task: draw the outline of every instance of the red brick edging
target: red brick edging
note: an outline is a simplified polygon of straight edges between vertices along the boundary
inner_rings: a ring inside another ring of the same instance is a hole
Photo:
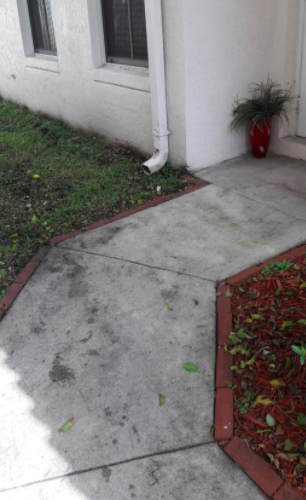
[[[90,225],[80,230],[78,230],[52,238],[50,242],[53,246],[58,244],[61,242],[74,237],[87,231],[95,229],[129,216],[171,200],[182,195],[191,193],[207,185],[207,183],[188,175],[184,175],[181,177],[194,184],[189,188],[187,188],[181,192],[163,196],[142,205],[134,209],[122,213],[115,216]],[[24,285],[29,279],[40,263],[50,250],[51,246],[42,246],[17,277],[8,289],[6,294],[0,301],[0,322],[20,292]]]
[[[215,439],[224,450],[236,463],[257,485],[271,500],[301,500],[301,496],[273,470],[273,468],[251,449],[244,441],[234,434],[233,395],[233,390],[228,387],[228,382],[232,382],[233,376],[231,369],[233,362],[233,356],[226,354],[222,346],[230,343],[229,336],[233,329],[231,306],[231,297],[227,297],[226,293],[230,286],[236,286],[263,270],[269,263],[285,259],[292,259],[301,256],[306,250],[306,246],[295,248],[258,266],[253,266],[242,272],[228,279],[217,288],[217,347],[216,370],[215,423]]]

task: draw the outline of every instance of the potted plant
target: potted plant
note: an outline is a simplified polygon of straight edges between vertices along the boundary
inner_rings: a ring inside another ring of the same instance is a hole
[[[291,104],[295,98],[292,93],[291,87],[289,90],[282,90],[279,85],[268,78],[267,83],[255,84],[250,84],[250,91],[251,97],[247,99],[237,99],[233,106],[232,115],[232,121],[230,125],[231,130],[242,130],[247,126],[250,136],[252,152],[255,157],[260,158],[267,156],[271,136],[272,120],[272,116],[278,116],[283,124],[284,118],[289,124],[288,112]]]

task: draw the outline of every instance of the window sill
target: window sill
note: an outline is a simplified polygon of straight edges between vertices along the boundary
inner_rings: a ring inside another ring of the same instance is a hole
[[[140,91],[150,93],[150,87],[149,68],[136,68],[136,67],[114,64],[107,63],[106,65],[100,68],[94,70],[94,80],[97,82],[126,88]]]
[[[39,54],[34,54],[33,56],[27,57],[26,58],[26,64],[25,62],[26,67],[36,69],[47,71],[55,73],[59,73],[58,63],[58,59],[56,56]]]

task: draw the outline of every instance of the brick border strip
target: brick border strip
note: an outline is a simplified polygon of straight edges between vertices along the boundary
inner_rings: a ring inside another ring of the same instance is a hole
[[[263,270],[265,266],[277,260],[292,259],[299,257],[306,252],[306,245],[294,249],[257,266],[253,266],[242,272],[229,278],[225,282],[218,286],[217,293],[217,345],[215,391],[215,440],[225,452],[256,484],[271,500],[301,500],[301,496],[273,470],[273,468],[258,455],[241,439],[234,435],[233,390],[228,387],[228,382],[232,382],[233,376],[231,369],[233,362],[233,356],[226,354],[222,346],[230,344],[229,336],[233,329],[231,306],[231,297],[227,297],[226,293],[230,286],[236,286]]]
[[[54,246],[61,242],[74,237],[87,231],[95,229],[111,223],[142,211],[156,206],[186,194],[188,194],[208,185],[208,183],[195,178],[187,174],[181,177],[194,185],[185,189],[181,192],[159,197],[134,209],[121,213],[116,216],[105,219],[87,226],[81,230],[77,230],[69,233],[52,238],[49,242]],[[51,246],[42,246],[20,273],[8,289],[6,294],[0,301],[0,322],[15,300],[25,284],[34,272],[40,263],[50,250]]]

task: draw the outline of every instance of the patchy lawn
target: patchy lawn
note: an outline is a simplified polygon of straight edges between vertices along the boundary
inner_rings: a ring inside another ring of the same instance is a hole
[[[87,138],[60,123],[43,118],[10,103],[0,101],[0,293],[0,297],[40,246],[47,243],[52,237],[75,230],[138,206],[157,198],[157,187],[161,186],[160,195],[178,193],[190,185],[182,177],[182,173],[167,167],[150,178],[144,175],[141,168],[143,158],[132,152],[99,141],[94,138]]]

